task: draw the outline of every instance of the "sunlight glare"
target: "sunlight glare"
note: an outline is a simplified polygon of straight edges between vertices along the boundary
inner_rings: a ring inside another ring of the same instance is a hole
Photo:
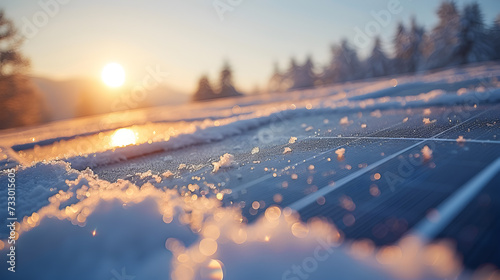
[[[120,64],[116,63],[108,63],[103,69],[101,75],[102,81],[107,85],[111,87],[118,87],[123,85],[125,81],[125,72],[123,68]]]
[[[113,134],[111,138],[111,142],[112,146],[117,147],[121,147],[135,144],[136,142],[136,136],[133,130],[126,128],[122,128],[120,129],[119,129]]]

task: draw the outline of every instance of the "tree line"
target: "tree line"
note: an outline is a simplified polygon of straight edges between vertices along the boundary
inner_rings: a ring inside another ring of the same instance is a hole
[[[236,96],[240,96],[243,94],[236,90],[233,84],[231,67],[230,67],[228,62],[226,62],[223,67],[220,73],[219,83],[216,88],[211,83],[207,75],[203,75],[200,79],[198,84],[198,88],[194,94],[192,98],[193,101],[202,101],[220,98],[223,98]]]
[[[380,77],[397,74],[403,74],[480,62],[496,60],[500,59],[500,14],[491,25],[486,25],[479,4],[475,3],[466,5],[460,11],[454,1],[443,1],[437,11],[439,22],[432,30],[428,31],[418,24],[413,16],[408,27],[403,23],[398,24],[392,42],[393,51],[391,55],[385,52],[380,37],[375,37],[370,55],[364,60],[360,59],[355,48],[345,39],[331,47],[331,60],[321,71],[317,71],[310,55],[303,64],[300,64],[292,57],[290,65],[286,71],[281,71],[276,63],[268,85],[268,92],[274,92],[292,90],[368,78]]]

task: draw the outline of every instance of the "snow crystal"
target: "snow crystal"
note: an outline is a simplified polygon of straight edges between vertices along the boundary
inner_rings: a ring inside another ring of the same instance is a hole
[[[462,136],[458,136],[457,140],[456,138],[457,143],[462,144],[466,142],[466,139]]]
[[[339,124],[343,125],[347,125],[349,124],[349,120],[347,116],[346,116],[342,118],[341,118],[339,122]]]
[[[251,152],[251,154],[256,154],[260,152],[260,151],[259,147],[254,147]]]
[[[180,170],[187,169],[187,165],[183,163],[181,163],[180,165],[179,163],[178,169]]]
[[[227,153],[222,156],[220,156],[220,160],[216,162],[212,162],[213,166],[214,164],[213,171],[211,172],[215,173],[218,172],[220,168],[229,168],[235,165],[236,163],[234,160],[234,155]]]
[[[403,119],[403,123],[405,123],[410,119],[407,117]]]
[[[337,156],[338,160],[342,160],[344,159],[345,149],[346,148],[340,148],[336,150],[335,153],[336,155],[337,153]]]
[[[423,114],[425,116],[429,116],[431,114],[431,110],[429,108],[425,108],[427,109],[424,109]]]
[[[173,176],[175,174],[169,170],[168,170],[161,175],[165,178],[169,178]]]
[[[199,190],[199,186],[196,184],[188,184],[188,187],[189,191],[194,192],[198,190]]]
[[[153,175],[152,171],[150,170],[148,170],[148,171],[140,173],[135,174],[138,175],[140,179],[144,179],[148,177],[152,177]]]
[[[283,153],[283,154],[287,154],[292,152],[292,149],[288,147],[285,147]]]
[[[427,161],[431,159],[432,157],[433,152],[427,145],[422,148],[421,152],[423,156],[424,161]]]
[[[428,118],[423,118],[423,123],[427,125],[430,124],[434,123],[438,120],[435,120],[437,119],[431,120]]]
[[[289,144],[293,144],[297,141],[297,137],[293,137],[293,135],[289,140]]]

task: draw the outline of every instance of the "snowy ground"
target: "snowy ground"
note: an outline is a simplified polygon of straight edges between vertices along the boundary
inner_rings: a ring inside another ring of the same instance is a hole
[[[495,272],[488,264],[500,266],[499,220],[500,146],[500,64],[486,64],[408,77],[398,77],[353,83],[318,89],[120,113],[56,123],[33,128],[4,131],[0,136],[2,172],[0,186],[8,186],[8,170],[14,167],[16,182],[16,215],[19,221],[16,245],[16,273],[7,272],[8,228],[2,225],[0,232],[1,279],[133,279],[222,279],[449,279],[453,277],[487,279]],[[7,190],[0,195],[0,216],[7,225]]]

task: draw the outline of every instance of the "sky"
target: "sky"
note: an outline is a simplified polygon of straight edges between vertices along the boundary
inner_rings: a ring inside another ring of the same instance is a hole
[[[416,16],[418,22],[429,30],[437,23],[436,10],[441,1],[433,0],[361,0],[339,1],[318,0],[314,1],[298,0],[164,0],[45,0],[35,1],[3,0],[0,6],[28,38],[21,49],[32,60],[32,74],[57,79],[84,78],[99,78],[102,67],[110,62],[120,63],[125,69],[128,85],[140,84],[152,72],[158,72],[161,81],[173,88],[188,93],[193,92],[201,75],[206,73],[215,83],[225,60],[232,66],[236,87],[243,91],[251,91],[257,86],[264,89],[276,63],[283,69],[288,67],[292,56],[302,63],[310,54],[319,69],[330,60],[330,46],[346,38],[356,47],[362,56],[369,52],[371,44],[360,43],[358,31],[370,28],[385,41],[386,50],[390,50],[390,40],[394,33],[396,24],[401,21],[408,23],[412,15]],[[500,0],[479,0],[487,24],[491,23],[500,12]],[[457,0],[459,8],[473,0]],[[374,13],[386,16],[384,21],[377,21]],[[363,32],[369,40],[374,36]]]

